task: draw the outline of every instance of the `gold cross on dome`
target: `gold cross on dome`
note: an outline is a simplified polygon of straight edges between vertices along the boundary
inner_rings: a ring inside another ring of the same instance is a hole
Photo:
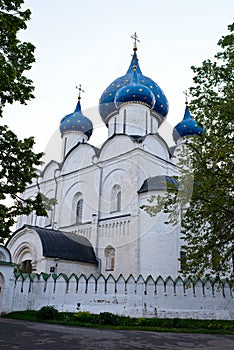
[[[85,91],[81,89],[81,84],[78,85],[80,86],[76,86],[76,90],[77,88],[79,92],[78,94],[78,98],[80,101],[81,97],[81,93],[84,92],[85,92]]]
[[[188,105],[188,99],[189,93],[188,95],[188,90],[186,90],[182,92],[185,94],[185,104]]]
[[[130,37],[134,40],[133,46],[133,50],[136,51],[137,49],[137,42],[140,42],[140,40],[139,40],[137,35],[136,32]]]

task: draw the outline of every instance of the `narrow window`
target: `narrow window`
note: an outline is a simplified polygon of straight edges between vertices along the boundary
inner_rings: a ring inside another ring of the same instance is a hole
[[[67,145],[67,137],[65,137],[64,144],[64,153],[63,151],[64,155],[63,153],[63,158],[65,158]]]
[[[79,199],[77,203],[76,212],[76,223],[81,223],[82,221],[83,205],[83,199]]]
[[[111,246],[109,246],[105,248],[106,267],[106,271],[113,271],[115,267],[115,249]]]
[[[126,109],[124,109],[123,125],[123,132],[125,135],[126,131]]]
[[[180,260],[179,258],[180,262],[180,271],[184,271],[186,268],[186,252],[184,251],[180,251]]]
[[[114,119],[114,134],[116,134],[116,116]]]
[[[150,123],[150,132],[153,133],[153,119],[151,116]]]
[[[145,126],[146,134],[148,133],[148,113],[146,110],[146,118],[145,122],[146,122]]]
[[[111,191],[111,212],[117,212],[121,211],[121,189],[119,185],[114,185]]]

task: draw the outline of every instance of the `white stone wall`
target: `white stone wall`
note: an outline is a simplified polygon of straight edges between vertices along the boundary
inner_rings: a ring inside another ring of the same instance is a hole
[[[210,319],[234,319],[234,306],[231,288],[227,281],[219,282],[221,281],[214,282],[209,279],[203,282],[199,280],[195,283],[191,280],[183,281],[180,277],[174,280],[169,277],[166,279],[149,277],[145,280],[140,276],[135,280],[131,275],[128,279],[124,279],[121,275],[118,279],[114,279],[110,274],[106,279],[101,274],[97,279],[92,275],[88,277],[81,275],[79,278],[73,274],[69,278],[64,275],[48,275],[44,274],[36,275],[32,275],[27,277],[20,275],[15,279],[13,272],[2,268],[0,273],[4,276],[4,285],[1,291],[2,295],[0,299],[0,313],[29,309],[39,309],[43,306],[48,305],[53,305],[61,311],[68,311],[72,312],[81,311],[89,311],[93,313],[107,312],[134,317],[149,317],[170,318],[174,317],[187,318]]]
[[[42,271],[44,271],[49,274],[50,274],[50,268],[53,267],[55,268],[55,273],[58,274],[62,274],[60,273],[66,274],[69,276],[74,273],[78,276],[82,274],[87,274],[85,275],[94,274],[96,277],[98,268],[97,265],[93,264],[80,262],[76,261],[72,261],[60,259],[57,262],[55,259],[51,258],[46,258],[44,259],[44,263],[45,269]]]

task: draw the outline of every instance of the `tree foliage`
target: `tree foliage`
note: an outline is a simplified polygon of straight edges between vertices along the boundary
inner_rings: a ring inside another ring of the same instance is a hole
[[[16,101],[25,104],[29,99],[33,98],[32,92],[34,88],[31,80],[27,78],[23,75],[24,71],[29,70],[32,64],[35,60],[34,55],[34,51],[35,47],[29,42],[21,42],[17,36],[20,30],[24,30],[27,28],[26,23],[30,18],[31,13],[29,9],[24,11],[19,10],[24,2],[24,0],[0,0],[0,81],[0,116],[2,116],[3,108],[7,102],[11,104]]]
[[[215,56],[213,60],[205,60],[200,67],[191,66],[194,73],[194,85],[189,89],[192,97],[190,108],[195,120],[204,128],[205,132],[202,137],[195,137],[186,141],[190,164],[193,170],[189,173],[187,163],[181,173],[182,190],[171,189],[165,198],[161,197],[156,198],[157,204],[145,206],[145,210],[154,215],[160,210],[167,212],[171,222],[175,223],[179,213],[182,209],[182,229],[184,244],[184,249],[186,253],[186,268],[185,273],[200,277],[206,274],[219,275],[228,275],[233,277],[233,256],[234,242],[233,219],[234,215],[233,200],[233,132],[234,102],[234,23],[228,26],[229,34],[221,38],[218,43],[221,49]],[[184,147],[178,153],[178,159],[184,161]],[[188,191],[193,183],[192,193]],[[194,180],[191,182],[191,175]]]
[[[0,150],[1,154],[0,161],[0,243],[9,235],[16,216],[22,214],[28,215],[31,211],[35,210],[38,215],[46,215],[46,208],[43,204],[43,199],[39,191],[35,198],[23,200],[19,194],[25,191],[27,185],[31,183],[33,179],[37,177],[36,167],[41,164],[42,153],[35,154],[33,151],[34,139],[30,137],[20,141],[15,134],[5,125],[0,125]],[[19,31],[27,28],[26,23],[30,18],[30,10],[21,11],[21,7],[25,0],[0,0],[0,117],[3,117],[3,110],[5,105],[17,101],[24,104],[33,97],[32,92],[34,88],[30,79],[28,79],[23,75],[25,71],[31,69],[31,64],[35,61],[34,54],[34,47],[31,43],[21,42],[18,38]]]

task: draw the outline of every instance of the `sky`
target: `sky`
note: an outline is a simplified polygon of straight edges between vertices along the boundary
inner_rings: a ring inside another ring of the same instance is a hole
[[[3,121],[21,138],[35,136],[35,152],[47,152],[46,162],[51,158],[60,158],[59,148],[60,136],[58,130],[60,121],[65,115],[74,111],[77,101],[78,92],[75,86],[82,84],[83,92],[81,102],[83,113],[91,119],[95,127],[90,143],[99,146],[107,136],[107,130],[98,115],[98,101],[103,91],[112,81],[126,73],[131,60],[133,41],[130,36],[136,32],[140,41],[137,52],[142,73],[152,79],[162,88],[169,102],[169,112],[166,123],[160,127],[160,133],[171,143],[171,127],[175,126],[183,117],[185,105],[185,95],[182,93],[192,85],[193,73],[190,66],[201,66],[203,60],[210,59],[219,51],[217,43],[220,38],[228,33],[227,26],[234,21],[234,0],[222,0],[123,0],[26,0],[24,7],[30,9],[32,13],[27,30],[20,33],[20,39],[33,43],[36,47],[35,53],[36,61],[26,75],[33,80],[35,87],[35,99],[28,102],[27,106],[16,103],[5,108]]]

